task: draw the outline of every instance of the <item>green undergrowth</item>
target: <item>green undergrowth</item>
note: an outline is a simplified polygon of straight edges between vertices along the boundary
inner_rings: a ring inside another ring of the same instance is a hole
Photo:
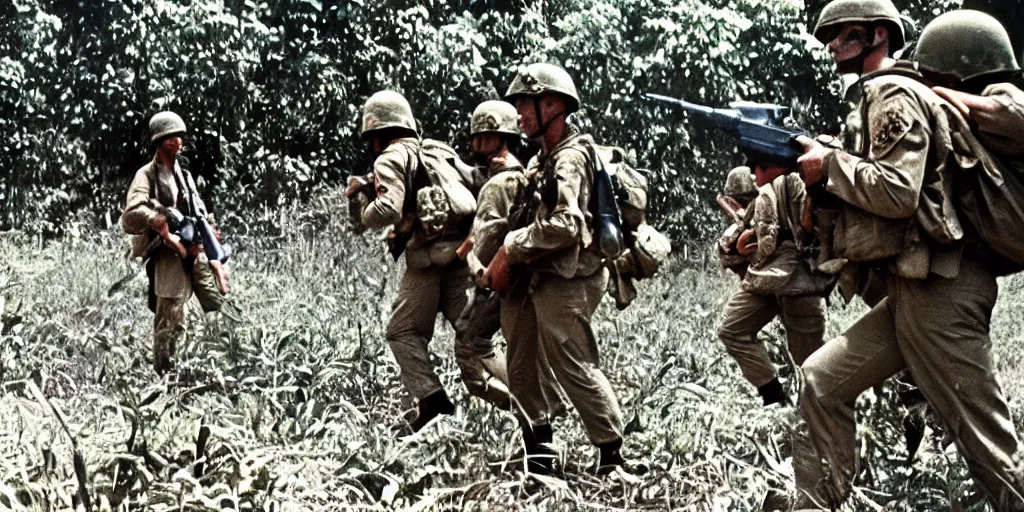
[[[151,315],[144,303],[145,274],[125,259],[125,237],[117,231],[93,231],[45,243],[18,233],[0,234],[0,506],[21,510],[87,509],[108,510],[757,510],[793,489],[789,434],[796,418],[792,408],[764,409],[714,335],[721,307],[736,282],[713,266],[676,259],[655,281],[642,283],[640,299],[622,313],[606,300],[595,318],[603,365],[619,397],[627,424],[626,455],[646,465],[646,473],[598,479],[587,472],[596,457],[573,411],[554,424],[564,472],[542,480],[525,476],[515,461],[521,447],[515,419],[465,394],[452,357],[452,330],[441,324],[432,345],[437,369],[459,409],[409,439],[399,439],[396,428],[410,407],[382,334],[401,267],[391,263],[376,235],[357,236],[331,220],[329,201],[319,207],[267,213],[285,235],[272,237],[253,230],[233,234],[232,295],[225,312],[204,316],[190,312],[187,341],[179,348],[177,373],[160,379],[151,371]],[[919,455],[909,465],[894,390],[887,384],[861,398],[861,454],[867,462],[846,510],[983,510],[954,447],[945,447],[936,421]],[[1018,425],[1022,423],[1022,368],[1017,364],[1024,314],[1017,306],[1024,280],[1005,279],[993,324],[994,355]],[[835,299],[830,307],[829,336],[837,334],[866,309],[858,302],[846,307]],[[774,324],[761,335],[775,348],[782,331]],[[798,387],[792,370],[781,370],[793,397]]]

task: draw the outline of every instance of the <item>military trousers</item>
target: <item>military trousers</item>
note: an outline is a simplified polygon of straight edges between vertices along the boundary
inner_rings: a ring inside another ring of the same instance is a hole
[[[476,288],[470,294],[468,303],[456,324],[456,330],[460,338],[455,345],[455,351],[463,383],[471,394],[481,397],[504,410],[511,409],[511,398],[508,388],[508,380],[505,355],[493,342],[493,337],[500,329],[500,314],[501,300],[498,295],[488,290]]]
[[[826,319],[824,298],[817,295],[781,296],[759,294],[739,289],[726,302],[718,335],[728,352],[737,362],[745,378],[755,387],[763,386],[776,377],[776,371],[764,343],[757,340],[757,334],[776,317],[780,318],[786,333],[788,349],[795,364],[799,366],[816,350],[822,346]]]
[[[216,286],[215,277],[203,255],[191,262],[184,263],[184,294],[162,294],[159,288],[152,286],[156,276],[150,274],[150,303],[154,313],[153,357],[154,367],[159,374],[171,369],[177,346],[184,337],[186,331],[185,316],[188,301],[194,293],[198,299],[201,307],[205,312],[218,311],[223,303],[223,298]],[[165,271],[157,267],[146,269],[155,273]]]
[[[1019,445],[1008,407],[994,374],[989,333],[990,318],[997,294],[996,278],[970,253],[964,255],[958,277],[949,279],[930,274],[924,281],[889,276],[889,295],[839,337],[826,344],[806,361],[802,368],[805,379],[800,406],[802,420],[794,443],[794,467],[800,507],[836,508],[850,494],[852,477],[856,474],[855,401],[860,394],[906,367],[952,437],[968,465],[972,478],[998,511],[1024,511],[1019,470],[1013,459]]]
[[[523,297],[506,301],[501,310],[502,329],[509,342],[508,351],[509,378],[512,394],[533,426],[547,423],[548,417],[558,402],[556,389],[547,375],[552,375],[580,415],[590,441],[596,445],[622,439],[622,416],[616,396],[608,380],[599,367],[598,347],[590,322],[605,292],[609,273],[604,267],[592,276],[567,279],[551,274],[540,274],[531,290]]]
[[[439,311],[456,331],[455,348],[456,358],[469,392],[488,400],[493,398],[487,391],[488,377],[484,373],[490,367],[499,379],[503,371],[500,353],[496,352],[490,337],[469,335],[457,328],[456,322],[467,305],[467,292],[472,285],[467,265],[458,263],[444,267],[432,266],[421,269],[406,269],[400,283],[385,336],[399,367],[403,384],[411,395],[419,399],[444,389],[430,361],[428,344],[432,340],[437,315]],[[508,401],[502,403],[500,396],[496,406],[508,408]]]

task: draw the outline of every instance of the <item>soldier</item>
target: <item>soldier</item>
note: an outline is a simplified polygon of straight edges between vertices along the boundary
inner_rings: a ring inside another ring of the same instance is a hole
[[[149,279],[149,307],[155,313],[154,326],[154,369],[161,375],[172,368],[177,343],[185,334],[185,306],[194,291],[205,312],[220,310],[222,301],[221,292],[201,246],[197,244],[186,249],[177,234],[171,232],[168,223],[172,208],[191,215],[205,217],[207,213],[205,205],[197,193],[192,174],[178,164],[177,155],[181,152],[187,128],[181,117],[172,112],[161,112],[150,118],[149,127],[154,153],[153,159],[137,171],[129,189],[121,222],[123,231],[134,236],[132,242],[132,257],[140,257],[146,260],[146,268]],[[226,282],[220,285],[226,293]]]
[[[859,145],[842,150],[828,148],[804,137],[805,153],[799,160],[805,184],[837,197],[841,205],[832,243],[836,255],[857,262],[883,262],[889,266],[888,296],[840,336],[810,356],[802,368],[805,380],[800,403],[802,422],[793,450],[799,507],[837,508],[849,496],[855,465],[855,401],[861,393],[906,367],[955,440],[975,482],[998,510],[1020,510],[1018,472],[1013,458],[1019,445],[1006,402],[996,381],[990,352],[989,323],[997,292],[995,278],[978,256],[978,244],[965,236],[953,206],[950,145],[938,142],[971,133],[952,133],[950,112],[932,91],[902,70],[893,70],[892,52],[902,46],[904,37],[898,11],[889,0],[835,0],[823,10],[814,35],[827,46],[841,71],[859,74],[865,91],[860,106],[865,121]]]
[[[522,429],[527,454],[537,461],[542,472],[550,472],[553,460],[546,445],[554,436],[545,414],[549,402],[542,390],[544,357],[557,380],[581,416],[591,442],[599,448],[598,473],[605,474],[624,463],[620,453],[623,432],[619,404],[607,378],[599,368],[598,345],[589,322],[605,292],[609,274],[595,240],[590,211],[592,172],[586,145],[594,142],[566,120],[581,105],[573,80],[562,68],[549,64],[533,64],[519,70],[505,97],[516,105],[523,133],[540,143],[542,152],[531,160],[526,171],[530,181],[510,224],[510,231],[487,273],[505,263],[522,269],[507,302],[502,307],[502,331],[536,328],[540,336],[519,338],[509,345],[508,361],[511,390],[527,417]]]
[[[367,141],[375,157],[372,173],[366,178],[352,178],[346,193],[356,211],[349,211],[362,226],[375,229],[393,226],[390,236],[393,254],[405,254],[405,268],[386,331],[386,338],[400,368],[402,381],[409,393],[418,400],[417,415],[410,423],[411,430],[418,431],[437,415],[454,413],[455,408],[430,364],[428,344],[432,338],[437,314],[441,313],[456,329],[456,358],[469,392],[505,409],[509,408],[508,396],[489,383],[492,377],[502,380],[499,357],[489,348],[490,340],[471,339],[454,323],[467,304],[467,291],[471,285],[468,266],[456,256],[456,250],[467,235],[472,218],[437,233],[429,233],[418,213],[417,197],[429,184],[426,172],[420,172],[427,146],[443,152],[446,158],[461,165],[451,148],[435,141],[421,139],[410,105],[401,94],[391,91],[381,91],[370,97],[364,106],[361,136]],[[498,375],[486,375],[488,367]]]
[[[466,323],[464,328],[472,338],[488,342],[502,326],[501,313],[509,299],[500,297],[488,289],[490,284],[486,269],[498,251],[509,231],[509,217],[516,201],[526,188],[527,180],[523,166],[509,150],[510,146],[517,143],[520,131],[519,115],[514,106],[504,101],[485,101],[476,108],[471,119],[471,137],[474,151],[486,166],[487,179],[478,196],[478,207],[470,239],[471,248],[466,257],[469,267],[478,287],[472,296],[471,303],[460,320]],[[544,411],[543,422],[534,432],[540,443],[551,443],[549,424],[554,415],[564,410],[548,366],[543,361],[540,366],[545,373],[540,392],[549,405]],[[510,321],[505,323],[504,336],[510,346],[536,347],[538,334],[536,326]],[[528,466],[533,472],[545,470],[537,460],[528,459]],[[505,370],[505,357],[500,356],[502,384],[508,382]]]
[[[724,190],[719,202],[728,214],[732,223],[721,236],[716,247],[719,257],[721,266],[736,273],[741,279],[745,276],[749,261],[749,255],[743,255],[738,252],[736,244],[746,225],[749,207],[758,194],[758,189],[751,169],[746,166],[740,166],[733,169],[728,173]]]
[[[787,174],[786,169],[772,165],[755,165],[755,184],[761,191],[751,204],[748,214],[749,226],[737,237],[735,251],[748,258],[750,265],[744,272],[741,289],[736,290],[725,305],[718,337],[738,364],[744,376],[757,390],[765,406],[780,403],[789,403],[764,344],[756,340],[758,332],[773,319],[779,317],[786,331],[787,347],[795,365],[801,365],[807,357],[821,346],[825,327],[825,306],[823,294],[831,289],[831,278],[812,271],[810,264],[802,256],[812,237],[811,231],[802,226],[805,197],[803,184],[797,174]]]
[[[1007,31],[995,18],[979,11],[959,10],[941,15],[926,26],[917,45],[914,58],[927,81],[934,85],[933,90],[960,110],[976,127],[974,132],[982,143],[994,153],[1002,157],[1017,159],[1024,157],[1024,92],[1009,82],[1020,74]]]

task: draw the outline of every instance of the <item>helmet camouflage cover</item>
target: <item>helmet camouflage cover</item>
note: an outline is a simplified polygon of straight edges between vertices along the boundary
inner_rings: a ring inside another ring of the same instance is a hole
[[[181,117],[175,113],[170,111],[162,111],[152,116],[149,122],[149,128],[151,135],[151,142],[155,143],[164,137],[177,134],[185,134],[187,131],[186,125]]]
[[[983,12],[971,10],[958,10],[943,14],[936,18],[924,28],[916,48],[914,59],[922,69],[942,74],[952,75],[963,81],[990,73],[1018,71],[1020,69],[1016,61],[1009,36],[1005,28],[993,17]]]
[[[392,128],[399,128],[408,130],[418,135],[415,119],[408,101],[399,93],[392,91],[381,91],[372,95],[364,104],[362,122],[361,137],[365,139],[371,132]]]
[[[828,35],[832,30],[849,23],[864,23],[889,22],[896,30],[890,32],[890,53],[905,47],[905,33],[899,11],[890,0],[834,0],[825,6],[820,15],[814,30],[814,37],[824,44],[829,42]]]
[[[723,195],[735,198],[751,198],[757,195],[758,191],[753,175],[750,168],[746,166],[740,166],[733,169],[728,173],[724,190]]]
[[[505,96],[505,100],[511,103],[515,102],[517,98],[524,96],[538,96],[545,93],[555,93],[563,95],[570,100],[569,111],[573,112],[579,109],[580,103],[580,98],[573,80],[563,68],[552,64],[542,63],[535,63],[524,67],[520,67]]]
[[[487,133],[497,133],[515,135],[520,133],[518,112],[514,106],[504,101],[491,100],[483,102],[477,106],[471,117],[471,135]]]

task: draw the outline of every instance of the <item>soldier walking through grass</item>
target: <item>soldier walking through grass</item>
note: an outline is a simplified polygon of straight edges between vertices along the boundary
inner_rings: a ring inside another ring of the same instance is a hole
[[[951,185],[958,161],[952,139],[967,140],[974,136],[961,130],[957,113],[890,56],[903,45],[904,35],[898,12],[889,0],[835,0],[824,8],[814,33],[828,48],[841,72],[857,73],[863,85],[861,145],[844,150],[830,149],[804,137],[805,153],[800,160],[802,177],[807,186],[838,197],[840,207],[833,237],[834,255],[856,262],[884,262],[889,268],[888,296],[840,336],[809,357],[802,369],[805,379],[800,405],[802,424],[793,449],[799,509],[836,509],[851,492],[856,463],[856,423],[854,407],[858,395],[906,367],[954,439],[976,484],[998,510],[1021,510],[1019,472],[1014,458],[1019,444],[1006,402],[994,374],[988,327],[997,293],[995,277],[983,259],[979,241],[961,226]]]
[[[487,339],[473,338],[459,328],[455,321],[467,304],[467,291],[472,285],[468,267],[455,252],[467,236],[476,206],[470,190],[475,179],[472,172],[446,144],[421,138],[409,102],[397,92],[383,91],[370,96],[363,108],[362,136],[375,156],[372,173],[364,178],[353,178],[346,192],[356,207],[351,213],[355,222],[372,229],[393,227],[389,237],[393,255],[405,254],[405,268],[386,331],[386,339],[399,366],[403,383],[410,394],[418,400],[417,415],[409,424],[416,432],[438,415],[454,413],[455,409],[430,362],[428,345],[433,335],[436,317],[439,311],[456,329],[456,359],[469,391],[501,408],[509,407],[508,393],[502,393],[504,366]],[[447,210],[454,202],[465,215],[459,215]],[[499,386],[487,384],[493,376]],[[442,185],[435,184],[435,179],[448,180]]]
[[[620,453],[623,431],[622,416],[615,393],[599,366],[598,346],[590,321],[605,292],[609,274],[596,243],[591,208],[593,176],[586,146],[594,142],[567,121],[567,116],[579,109],[580,101],[575,85],[565,69],[549,64],[532,64],[519,70],[505,97],[516,106],[524,134],[540,143],[542,150],[527,166],[528,182],[522,208],[513,213],[510,230],[490,267],[503,269],[503,262],[517,269],[509,299],[502,307],[502,331],[536,328],[538,336],[522,336],[509,345],[508,361],[511,390],[527,417],[522,426],[525,446],[535,472],[551,472],[554,456],[548,444],[554,437],[546,414],[551,399],[542,390],[546,363],[580,415],[591,442],[599,448],[598,473],[607,473],[624,463]]]
[[[813,237],[810,227],[803,224],[806,198],[803,184],[797,174],[787,174],[787,169],[776,165],[755,163],[753,182],[748,167],[737,169],[746,174],[746,181],[730,172],[726,194],[748,195],[748,187],[757,193],[746,211],[749,222],[732,242],[729,251],[747,258],[750,264],[744,269],[740,288],[734,292],[725,305],[718,334],[728,353],[737,361],[744,376],[757,390],[765,406],[789,402],[764,343],[757,340],[758,332],[777,316],[785,328],[788,350],[794,363],[799,366],[812,353],[822,346],[826,318],[824,294],[831,290],[832,278],[812,269],[808,250]],[[734,190],[727,189],[732,183]]]
[[[222,304],[222,290],[226,292],[224,284],[219,287],[202,245],[196,244],[186,248],[177,234],[169,228],[171,209],[198,217],[207,217],[206,206],[196,192],[195,183],[190,172],[179,165],[177,158],[182,149],[187,128],[181,117],[172,112],[161,112],[150,118],[149,127],[154,153],[153,160],[137,171],[129,189],[121,221],[122,229],[133,236],[131,257],[144,258],[149,279],[148,301],[150,309],[154,311],[153,366],[160,375],[173,368],[173,360],[177,345],[185,333],[185,307],[194,292],[205,312],[218,311]]]

